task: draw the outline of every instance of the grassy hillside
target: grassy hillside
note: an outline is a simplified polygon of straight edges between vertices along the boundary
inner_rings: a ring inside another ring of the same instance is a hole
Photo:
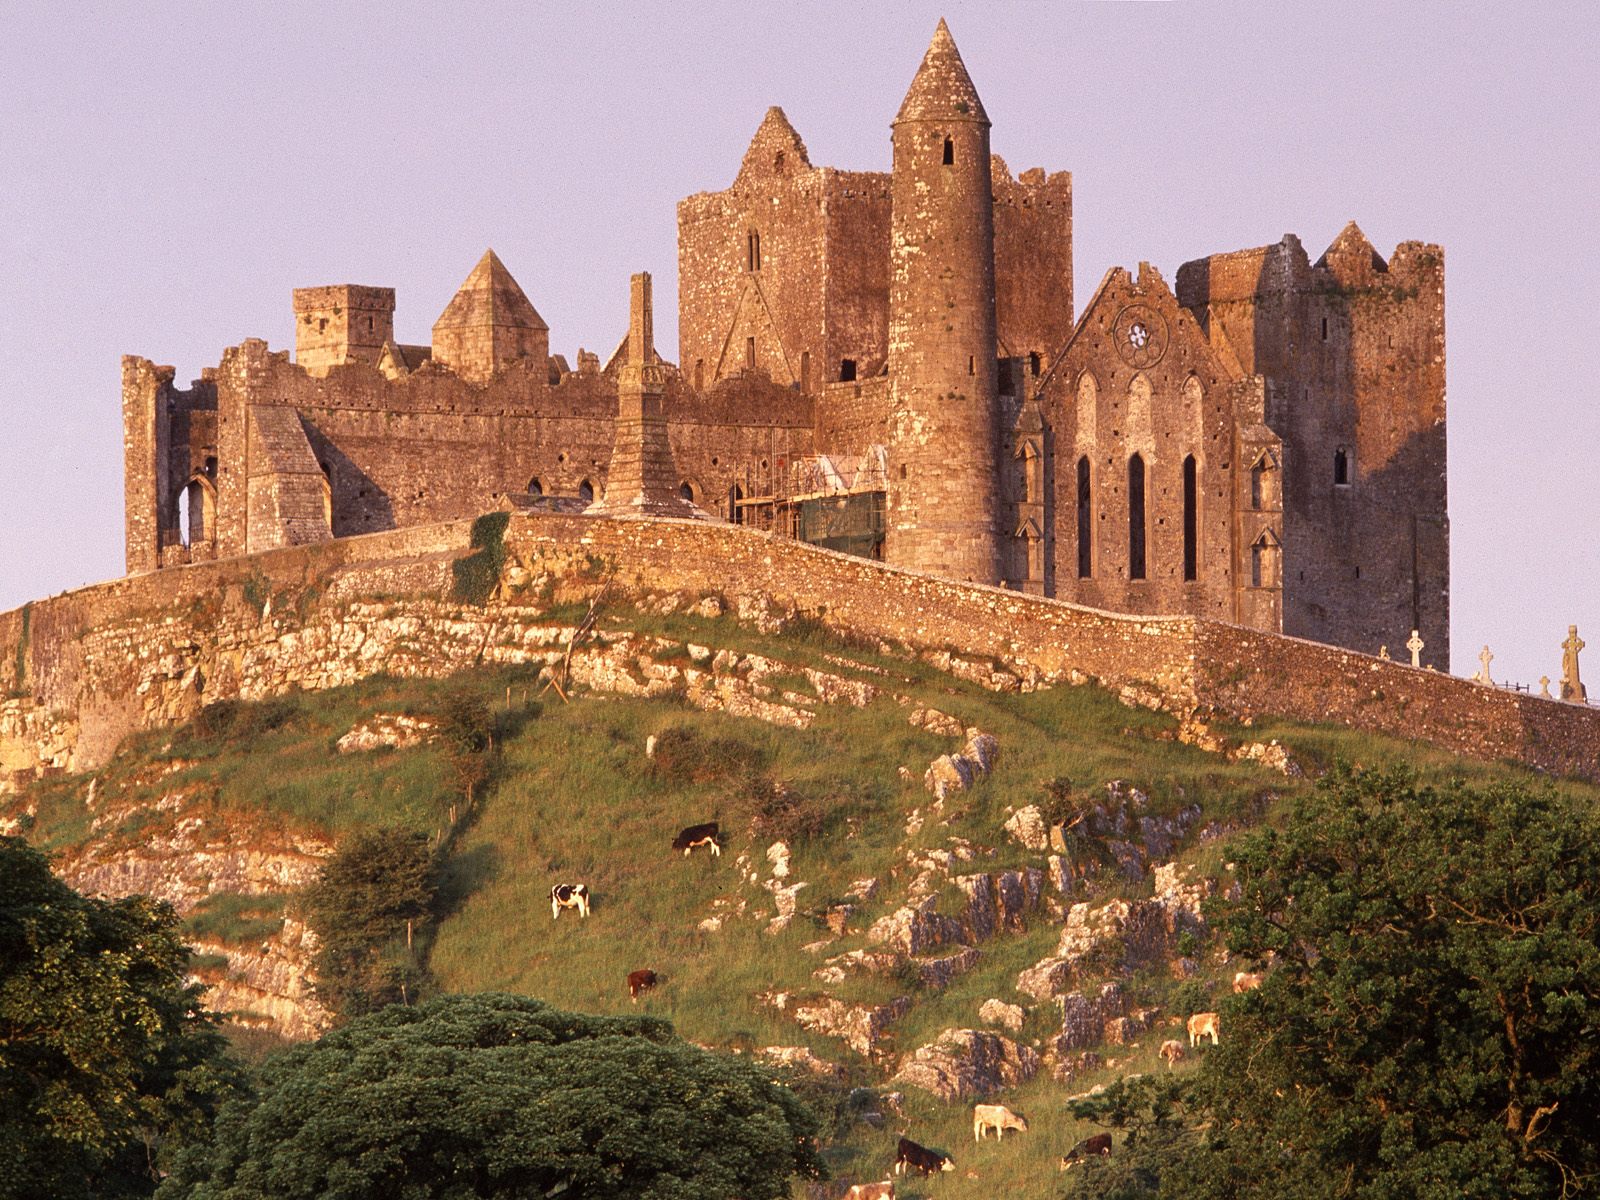
[[[912,854],[969,842],[975,855],[961,873],[1041,865],[1044,856],[1015,844],[1001,828],[1013,809],[1067,795],[1092,799],[1117,779],[1147,792],[1153,817],[1198,803],[1202,817],[1178,855],[1211,875],[1222,869],[1228,832],[1274,818],[1285,798],[1337,757],[1370,765],[1405,757],[1427,777],[1523,774],[1345,730],[1278,725],[1215,730],[1232,742],[1280,740],[1306,774],[1299,778],[1182,743],[1172,718],[1125,706],[1091,685],[1025,694],[992,692],[921,663],[844,644],[815,632],[765,636],[727,622],[623,614],[613,621],[680,642],[763,654],[786,665],[767,685],[815,700],[805,667],[875,683],[885,694],[865,707],[820,703],[810,728],[798,729],[693,709],[676,698],[638,699],[578,691],[565,703],[526,670],[484,670],[441,682],[372,678],[357,687],[208,710],[191,726],[139,738],[99,775],[46,780],[10,806],[36,844],[73,856],[140,851],[196,820],[240,846],[341,838],[366,826],[414,828],[438,839],[445,860],[441,918],[422,942],[432,973],[448,991],[513,990],[586,1012],[627,1012],[626,973],[650,966],[665,980],[640,1006],[672,1020],[686,1039],[743,1053],[767,1045],[805,1045],[846,1070],[849,1084],[882,1086],[886,1074],[835,1039],[810,1033],[754,998],[759,991],[821,992],[811,974],[825,957],[866,945],[865,929],[904,902]],[[854,1180],[885,1177],[898,1131],[954,1152],[960,1170],[928,1185],[908,1184],[900,1194],[962,1197],[1052,1194],[1055,1158],[1086,1133],[1065,1114],[1065,1094],[1130,1071],[1160,1070],[1155,1048],[1176,1030],[1160,1024],[1134,1046],[1101,1048],[1107,1067],[1060,1085],[1045,1072],[1003,1098],[1033,1122],[1029,1134],[973,1146],[969,1103],[945,1104],[912,1088],[881,1130],[848,1118],[829,1153],[837,1175]],[[990,996],[1031,1006],[1020,1041],[1037,1043],[1060,1030],[1060,1013],[1015,992],[1016,973],[1054,951],[1061,924],[1041,908],[1023,931],[984,942],[977,967],[938,992],[920,988],[905,973],[856,976],[826,990],[849,1002],[875,1003],[910,993],[916,1004],[891,1030],[884,1057],[903,1055],[949,1027],[981,1027],[977,1007]],[[337,755],[332,743],[359,721],[378,713],[438,714],[461,693],[489,704],[497,725],[496,767],[476,812],[449,829],[457,792],[441,745]],[[935,708],[1000,740],[994,774],[935,809],[921,779],[928,762],[962,744],[909,723],[916,708]],[[218,890],[187,915],[194,936],[232,946],[258,942],[280,923],[287,896]],[[1212,954],[1188,984],[1151,969],[1123,980],[1138,1002],[1181,1014],[1220,996],[1226,968]],[[770,879],[766,848],[781,835],[790,840],[800,916],[779,934],[765,932],[775,901],[742,870]],[[716,819],[727,833],[722,856],[673,854],[668,844],[681,826]],[[592,917],[549,916],[551,884],[582,880],[595,897]],[[1066,901],[1149,894],[1151,885],[1104,870]],[[880,886],[836,938],[824,924],[825,911],[868,877]],[[701,930],[702,919],[744,906],[715,933]],[[1600,792],[1586,785],[1559,784],[1594,800]]]

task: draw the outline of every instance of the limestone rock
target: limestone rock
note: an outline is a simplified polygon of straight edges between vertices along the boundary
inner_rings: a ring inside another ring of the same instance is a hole
[[[774,843],[766,850],[766,856],[772,867],[772,875],[777,878],[785,878],[789,875],[790,848],[785,842],[779,841]]]
[[[757,997],[788,1015],[803,1027],[818,1033],[838,1038],[862,1057],[872,1057],[888,1025],[903,1016],[911,1007],[911,998],[902,996],[881,1005],[855,1005],[830,996],[799,997],[788,993],[774,992]]]
[[[982,953],[975,947],[964,947],[954,954],[917,961],[918,981],[925,987],[936,989],[944,988],[956,977],[974,968]]]
[[[991,1031],[964,1029],[947,1029],[934,1042],[917,1049],[903,1058],[892,1082],[921,1088],[948,1102],[991,1095],[1001,1090],[1027,1082],[1040,1068],[1041,1060],[1038,1052]]]
[[[1016,811],[1005,823],[1004,827],[1007,833],[1018,843],[1028,850],[1042,852],[1050,848],[1049,835],[1044,819],[1037,806],[1029,805]]]
[[[873,923],[867,934],[868,944],[893,946],[908,955],[916,955],[960,940],[964,934],[961,926],[954,920],[937,912],[937,896],[929,896],[915,905],[903,906]]]
[[[925,773],[924,782],[926,789],[941,801],[955,792],[970,788],[975,777],[972,765],[964,756],[945,754],[934,760]]]
[[[825,1079],[841,1080],[846,1076],[843,1068],[819,1057],[807,1046],[765,1046],[757,1051],[758,1056],[777,1065]]]
[[[341,754],[386,748],[405,749],[434,740],[437,736],[439,723],[433,718],[403,714],[379,714],[359,723],[337,740],[336,749]]]
[[[908,716],[908,722],[913,726],[941,736],[957,737],[964,735],[964,728],[959,720],[937,709],[918,706],[914,708]]]
[[[1021,1029],[1025,1020],[1025,1011],[1021,1006],[1004,1002],[1000,1000],[991,998],[987,1000],[979,1007],[979,1018],[987,1024],[998,1025],[1015,1032]]]

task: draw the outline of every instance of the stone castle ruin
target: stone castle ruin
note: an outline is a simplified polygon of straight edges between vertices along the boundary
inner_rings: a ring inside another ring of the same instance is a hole
[[[551,355],[548,325],[493,250],[482,256],[421,347],[395,342],[393,289],[346,285],[295,290],[295,357],[249,338],[184,391],[171,369],[134,356],[123,360],[127,572],[136,575],[179,564],[477,515],[489,509],[701,518],[751,526],[922,572],[1131,614],[1191,616],[1373,653],[1420,630],[1428,666],[1449,664],[1442,251],[1407,241],[1385,260],[1352,223],[1315,262],[1297,239],[1184,263],[1171,286],[1154,268],[1112,269],[1074,317],[1071,174],[1011,170],[990,148],[990,118],[943,21],[893,121],[893,161],[887,173],[817,167],[780,108],[767,111],[730,187],[679,203],[679,362],[664,361],[653,343],[650,277],[634,277],[628,333],[609,358]]]

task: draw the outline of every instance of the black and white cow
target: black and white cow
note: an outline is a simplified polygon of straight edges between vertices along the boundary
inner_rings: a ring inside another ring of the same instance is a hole
[[[902,1136],[898,1142],[896,1159],[893,1170],[896,1175],[913,1170],[925,1175],[955,1170],[953,1158],[922,1146]]]
[[[589,915],[589,892],[585,884],[559,884],[552,887],[550,893],[553,920],[558,918],[562,908],[575,908],[584,919]]]
[[[720,857],[719,826],[715,821],[691,826],[684,829],[677,835],[672,844],[672,849],[676,851],[681,850],[687,857],[696,846],[708,846],[714,856]]]

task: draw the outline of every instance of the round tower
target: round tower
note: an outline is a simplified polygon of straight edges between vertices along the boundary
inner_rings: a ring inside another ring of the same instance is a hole
[[[893,152],[888,364],[892,405],[889,438],[885,558],[891,563],[956,578],[997,585],[1002,579],[999,479],[997,464],[997,398],[993,217],[989,120],[943,19],[893,124]]]

